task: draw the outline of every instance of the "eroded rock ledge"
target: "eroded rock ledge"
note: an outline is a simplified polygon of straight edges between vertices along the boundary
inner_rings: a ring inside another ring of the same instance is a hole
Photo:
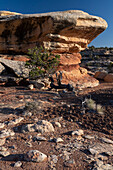
[[[91,85],[94,86],[98,84],[98,81],[92,78],[87,75],[87,70],[79,67],[81,57],[79,53],[80,51],[85,49],[89,43],[107,28],[107,24],[105,20],[101,18],[96,16],[92,16],[85,12],[77,10],[72,10],[68,11],[60,12],[55,12],[40,14],[27,14],[21,15],[17,13],[11,14],[4,16],[0,16],[0,53],[7,53],[11,52],[12,54],[16,53],[21,54],[23,53],[26,54],[29,48],[33,48],[33,47],[41,45],[53,52],[61,55],[61,61],[58,70],[63,71],[63,81],[66,82],[75,84],[79,81],[80,82],[84,80]]]

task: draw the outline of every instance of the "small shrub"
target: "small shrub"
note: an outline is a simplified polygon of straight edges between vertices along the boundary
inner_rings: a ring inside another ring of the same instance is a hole
[[[104,110],[100,104],[97,104],[97,113],[101,114],[102,116],[104,114]]]
[[[92,110],[95,110],[96,108],[96,104],[94,100],[90,99],[86,99],[86,103],[88,108]]]
[[[40,101],[36,101],[38,102],[30,102],[26,103],[25,107],[25,111],[27,111],[38,114],[40,110],[41,112],[42,108],[42,102]]]
[[[41,77],[45,78],[43,77],[48,77],[55,72],[60,61],[60,57],[59,55],[55,55],[50,52],[46,49],[42,48],[44,47],[37,48],[39,47],[36,47],[32,49],[29,49],[28,55],[29,61],[26,62],[26,66],[30,68],[32,70],[29,73],[29,78],[32,79],[36,79]]]
[[[113,67],[113,62],[110,62],[107,67],[108,70],[111,71]]]

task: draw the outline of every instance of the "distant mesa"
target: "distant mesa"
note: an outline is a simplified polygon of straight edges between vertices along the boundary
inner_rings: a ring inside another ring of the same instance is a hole
[[[61,55],[61,61],[58,70],[63,71],[63,79],[64,83],[67,82],[76,85],[76,83],[81,84],[86,84],[83,86],[94,86],[98,84],[97,80],[87,75],[87,70],[83,68],[80,68],[79,64],[81,61],[81,56],[79,52],[85,49],[89,43],[107,28],[107,22],[103,19],[99,17],[90,15],[88,13],[78,10],[69,10],[71,11],[55,12],[46,13],[38,14],[23,14],[15,13],[7,11],[1,11],[0,14],[1,15],[0,20],[0,52],[10,54],[8,53],[17,54],[26,54],[29,48],[32,48],[36,46],[42,46],[48,49],[53,52]]]

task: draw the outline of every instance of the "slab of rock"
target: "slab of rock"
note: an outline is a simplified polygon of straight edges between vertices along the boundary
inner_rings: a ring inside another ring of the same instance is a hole
[[[107,139],[109,138],[102,137],[101,140],[106,143],[113,144],[113,140]]]
[[[109,164],[104,164],[103,161],[96,161],[95,165],[94,163],[94,168],[91,170],[112,170],[113,168],[113,166]]]
[[[18,77],[20,77],[27,78],[29,75],[29,69],[25,67],[25,62],[21,61],[14,61],[2,58],[0,58],[0,63],[4,66],[7,71],[8,72],[12,72],[13,74],[14,75]]]
[[[46,155],[43,153],[37,150],[30,150],[30,151],[26,153],[24,158],[25,160],[31,162],[29,161],[34,162],[39,162],[37,163],[42,162],[47,160],[47,155]]]
[[[96,144],[89,146],[89,150],[91,154],[95,155],[103,153],[107,153],[105,154],[112,156],[113,154],[113,145],[111,144],[99,143],[97,144]]]

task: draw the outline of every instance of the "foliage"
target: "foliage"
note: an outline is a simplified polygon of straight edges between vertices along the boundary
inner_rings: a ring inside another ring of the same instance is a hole
[[[29,61],[26,62],[26,66],[30,68],[32,70],[29,73],[29,77],[32,79],[36,79],[36,78],[49,76],[55,72],[58,65],[60,61],[60,57],[59,55],[55,55],[50,52],[46,49],[42,48],[44,47],[37,48],[39,47],[36,47],[32,49],[29,49],[28,56],[29,57]]]
[[[40,101],[36,101],[38,102],[29,102],[25,104],[25,109],[24,107],[25,111],[30,112],[34,114],[37,113],[35,114],[39,114],[43,107],[42,106],[42,102]]]
[[[96,109],[96,104],[94,100],[90,99],[86,99],[86,103],[88,108],[94,110]]]

